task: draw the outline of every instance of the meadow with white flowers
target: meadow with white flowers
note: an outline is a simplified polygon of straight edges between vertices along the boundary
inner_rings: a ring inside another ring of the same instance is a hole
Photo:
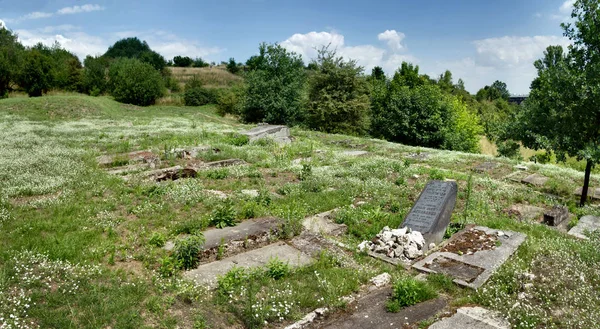
[[[249,128],[230,117],[219,117],[212,106],[196,107],[154,106],[143,108],[116,103],[111,98],[74,95],[59,95],[36,98],[11,98],[0,100],[0,328],[235,328],[282,327],[323,306],[342,313],[347,305],[346,296],[358,293],[371,277],[386,271],[398,280],[418,274],[383,263],[353,249],[361,240],[370,239],[385,226],[399,226],[429,179],[454,179],[460,187],[452,221],[526,233],[529,237],[514,256],[478,291],[427,283],[439,294],[449,299],[449,309],[472,303],[499,311],[517,328],[597,328],[600,315],[600,236],[594,235],[584,242],[535,222],[513,218],[504,210],[516,203],[548,207],[563,203],[577,216],[600,214],[597,206],[576,207],[577,199],[570,193],[582,183],[584,173],[558,166],[527,163],[530,172],[537,172],[551,178],[543,188],[526,186],[509,178],[516,161],[482,155],[411,147],[378,140],[319,133],[293,127],[294,142],[283,146],[269,141],[243,143],[236,134]],[[213,226],[213,219],[225,210],[236,222],[267,216],[279,218],[281,229],[278,238],[285,241],[300,233],[302,218],[337,208],[334,219],[349,229],[338,241],[350,247],[342,252],[323,252],[308,266],[293,268],[274,259],[266,268],[244,270],[237,267],[219,280],[215,291],[185,280],[170,251],[160,247],[167,241],[198,234]],[[198,177],[159,182],[137,178],[127,179],[107,173],[97,162],[95,157],[148,149],[160,157],[163,167],[179,164],[171,153],[173,149],[200,145],[211,146],[196,157],[204,162],[239,158],[247,164],[199,172]],[[489,173],[474,173],[471,168],[485,161],[496,161],[500,167]],[[357,157],[341,153],[347,150],[365,150],[369,154]],[[592,175],[592,186],[600,186],[600,177]],[[258,190],[258,196],[243,194],[241,190]],[[213,191],[223,191],[230,203],[223,199]],[[472,193],[467,193],[467,180],[471,179]]]

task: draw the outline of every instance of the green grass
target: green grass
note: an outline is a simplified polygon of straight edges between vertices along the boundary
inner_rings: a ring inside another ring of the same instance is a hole
[[[247,143],[238,133],[248,127],[228,118],[219,117],[212,106],[197,107],[155,106],[144,108],[116,103],[110,98],[71,94],[34,98],[19,97],[0,100],[0,318],[6,318],[13,312],[16,318],[41,327],[68,328],[161,328],[194,327],[199,328],[256,327],[265,325],[282,326],[321,306],[343,309],[342,296],[355,292],[373,276],[387,270],[397,281],[414,274],[390,267],[359,253],[324,255],[310,266],[293,269],[275,261],[267,269],[246,272],[242,283],[231,284],[235,297],[208,293],[205,289],[182,279],[181,265],[172,253],[161,248],[167,240],[176,241],[186,235],[197,234],[220,223],[228,225],[254,217],[273,216],[281,220],[280,238],[287,239],[301,231],[304,217],[338,208],[334,220],[349,227],[341,242],[352,246],[377,234],[384,226],[398,227],[429,179],[455,179],[460,187],[452,222],[471,223],[526,233],[529,237],[505,266],[477,293],[457,287],[445,276],[430,276],[424,285],[436,294],[447,296],[453,305],[478,304],[501,311],[517,327],[577,328],[594,326],[592,319],[599,317],[600,299],[596,294],[600,281],[600,259],[597,252],[598,237],[582,242],[537,223],[517,222],[503,211],[516,202],[549,207],[557,203],[565,204],[577,216],[600,213],[597,207],[577,208],[572,190],[583,183],[583,172],[561,166],[528,163],[530,170],[551,178],[544,188],[532,188],[503,178],[517,162],[489,156],[411,147],[378,140],[292,129],[294,143],[280,146],[273,143]],[[198,177],[158,183],[136,179],[126,181],[106,173],[94,160],[99,155],[149,150],[162,157],[163,167],[183,163],[172,156],[171,149],[208,144],[213,150],[199,154],[197,161],[211,161],[235,158],[244,160],[247,165],[204,171]],[[472,174],[471,168],[484,161],[498,161],[501,174]],[[535,280],[536,289],[525,292],[521,285],[523,273],[548,275],[549,281]],[[365,149],[371,154],[360,157],[343,156],[340,150]],[[289,306],[274,313],[257,297]],[[428,160],[405,159],[405,153],[429,153]],[[229,195],[229,205],[207,190],[219,190]],[[239,193],[243,188],[261,191],[257,198]],[[600,176],[592,174],[592,186],[600,186]],[[196,242],[180,251],[190,251],[196,252]],[[261,310],[252,318],[252,305]],[[528,307],[511,308],[517,302]],[[466,192],[471,174],[471,193]]]

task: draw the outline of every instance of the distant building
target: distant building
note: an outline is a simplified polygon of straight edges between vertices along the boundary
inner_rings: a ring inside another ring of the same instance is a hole
[[[519,105],[528,98],[528,95],[514,95],[509,97],[508,102],[510,103]]]

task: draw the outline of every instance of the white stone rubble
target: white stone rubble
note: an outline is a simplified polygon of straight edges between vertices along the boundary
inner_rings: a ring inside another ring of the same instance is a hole
[[[371,241],[363,241],[358,245],[358,249],[362,251],[370,251],[386,255],[387,257],[400,259],[404,261],[415,259],[423,255],[425,245],[425,241],[421,233],[417,231],[413,231],[408,228],[392,229],[386,226],[381,232],[377,234],[375,238]]]

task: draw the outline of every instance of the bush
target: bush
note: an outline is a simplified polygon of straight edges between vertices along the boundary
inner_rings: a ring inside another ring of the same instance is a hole
[[[508,141],[499,142],[497,146],[499,148],[497,148],[499,156],[503,156],[509,158],[515,158],[519,159],[520,157],[520,144],[517,142],[513,140],[506,140]]]
[[[233,87],[229,89],[222,89],[218,94],[216,98],[217,110],[217,114],[224,116],[227,114],[239,115],[243,107],[243,97],[244,89],[240,88]]]
[[[176,240],[174,250],[174,258],[180,265],[184,269],[190,269],[196,267],[199,261],[199,254],[202,249],[202,245],[204,244],[204,237],[200,234],[196,234],[187,237]]]
[[[187,56],[184,57],[180,56],[175,56],[173,59],[173,65],[176,67],[190,67],[193,63],[194,60],[191,58]]]
[[[162,97],[164,88],[163,80],[159,72],[153,68],[150,64],[144,63],[136,59],[122,58],[116,61],[110,66],[109,73],[109,83],[111,92],[116,101],[125,103],[143,106],[153,105],[157,99]]]
[[[106,73],[109,66],[109,63],[107,59],[101,57],[97,57],[87,56],[84,61],[83,80],[83,91],[93,96],[98,96],[106,92],[107,92],[107,77]]]
[[[149,241],[149,244],[156,247],[160,247],[159,248],[164,246],[166,242],[166,237],[162,234],[158,232],[154,232]]]
[[[230,58],[229,61],[226,66],[227,71],[228,71],[233,74],[237,74],[241,70],[240,67],[234,58]]]
[[[186,88],[184,95],[184,102],[186,106],[201,106],[209,104],[213,104],[217,102],[216,101],[215,93],[208,89],[200,87],[190,89]]]
[[[402,278],[395,282],[392,289],[392,295],[390,299],[387,303],[387,309],[391,312],[398,312],[403,307],[414,305],[421,302],[437,297],[437,293],[425,282],[410,277]]]
[[[276,44],[272,45],[260,44],[260,54],[257,58],[257,68],[247,73],[246,80],[246,90],[241,113],[242,119],[247,122],[264,122],[274,124],[281,124],[294,125],[302,121],[302,99],[305,77],[304,65],[300,56]]]
[[[276,257],[269,260],[266,267],[266,275],[276,280],[278,280],[286,276],[290,273],[291,269],[289,263],[285,263]]]

